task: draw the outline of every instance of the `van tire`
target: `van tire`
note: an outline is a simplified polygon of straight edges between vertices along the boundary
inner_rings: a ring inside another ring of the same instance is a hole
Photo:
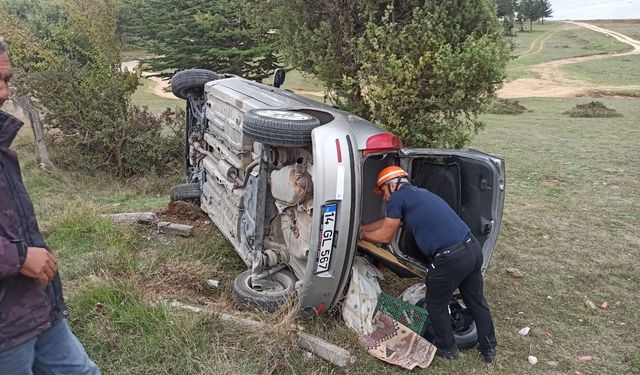
[[[306,113],[286,110],[263,109],[249,110],[244,114],[243,121],[243,134],[257,142],[272,146],[289,147],[305,147],[311,145],[311,131],[315,128],[320,125],[320,120],[313,116]]]
[[[204,85],[208,82],[222,78],[218,74],[212,71],[204,69],[188,69],[177,72],[173,75],[170,81],[172,93],[177,97],[181,99],[187,100],[190,92],[200,96],[204,95]]]
[[[271,313],[276,311],[280,305],[287,301],[294,294],[296,278],[289,270],[282,270],[272,275],[265,278],[265,280],[272,282],[274,286],[273,290],[265,291],[257,291],[251,287],[252,270],[250,269],[243,272],[234,280],[233,291],[233,298],[236,305],[239,309],[257,309]]]
[[[171,188],[170,195],[170,202],[181,201],[186,201],[192,203],[199,204],[202,192],[199,183],[188,183],[184,184],[177,185]]]

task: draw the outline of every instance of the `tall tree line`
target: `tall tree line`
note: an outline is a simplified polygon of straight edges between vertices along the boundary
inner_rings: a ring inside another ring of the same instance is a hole
[[[516,22],[520,27],[520,31],[524,31],[524,22],[529,21],[529,30],[532,30],[534,20],[544,23],[544,18],[550,17],[553,12],[550,0],[497,0],[497,15],[502,21],[504,35],[513,35],[513,27]]]

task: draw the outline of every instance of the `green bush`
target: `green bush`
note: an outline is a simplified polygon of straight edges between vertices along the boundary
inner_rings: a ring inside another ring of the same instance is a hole
[[[496,16],[495,2],[487,0],[457,1],[382,1],[364,0],[348,1],[334,0],[319,2],[280,0],[261,2],[253,0],[260,14],[277,29],[284,54],[297,69],[313,75],[326,86],[328,97],[337,105],[375,122],[401,137],[408,147],[460,147],[468,144],[472,136],[483,124],[478,119],[503,79],[506,64],[510,57],[509,43],[502,37],[502,28]]]
[[[159,115],[155,115],[146,107],[130,106],[127,115],[127,121],[122,123],[117,127],[109,127],[105,129],[78,130],[67,127],[63,130],[64,136],[56,143],[52,149],[56,163],[63,168],[89,172],[93,170],[103,170],[124,177],[147,175],[163,175],[180,168],[183,152],[185,114],[183,110],[174,111],[168,108],[165,112]]]
[[[131,106],[131,96],[139,86],[139,74],[121,71],[120,46],[116,33],[117,0],[97,0],[89,2],[72,0],[8,0],[0,5],[0,30],[15,30],[7,36],[16,75],[13,81],[19,95],[30,95],[43,114],[43,122],[46,126],[58,129],[62,136],[53,153],[54,163],[70,168],[84,170],[105,170],[124,177],[169,171],[165,164],[177,162],[180,158],[181,141],[179,124],[184,123],[184,114],[169,111],[157,117],[145,110]]]
[[[520,101],[507,99],[495,98],[489,106],[486,112],[491,114],[510,115],[519,115],[529,110],[518,102]]]
[[[604,105],[604,103],[597,101],[593,101],[586,104],[577,105],[572,109],[563,113],[567,115],[574,118],[601,118],[624,117],[614,109],[609,108]]]

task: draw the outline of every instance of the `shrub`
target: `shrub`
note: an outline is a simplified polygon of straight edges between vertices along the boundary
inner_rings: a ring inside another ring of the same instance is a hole
[[[43,122],[48,127],[57,129],[62,138],[53,154],[55,162],[60,165],[84,171],[98,169],[105,170],[123,177],[169,171],[165,164],[179,160],[181,137],[177,125],[183,123],[184,113],[167,112],[155,117],[146,109],[131,106],[131,96],[139,85],[139,74],[121,71],[120,44],[116,36],[117,0],[96,0],[91,2],[72,0],[44,1],[10,0],[0,5],[0,30],[14,30],[7,37],[16,74],[13,82],[18,94],[31,96],[44,115]]]
[[[86,172],[97,169],[113,173],[123,177],[146,175],[164,175],[179,168],[183,152],[185,114],[183,110],[174,111],[168,108],[165,112],[156,116],[145,107],[130,106],[127,115],[127,121],[116,127],[110,127],[102,130],[74,129],[67,128],[63,131],[64,135],[53,149],[53,154],[57,164],[64,168],[78,170]]]
[[[603,118],[622,117],[622,114],[618,113],[615,109],[608,108],[601,102],[597,101],[593,101],[586,104],[577,105],[572,109],[563,113],[573,118]]]
[[[519,115],[529,110],[518,102],[520,101],[514,100],[496,98],[489,106],[486,112],[491,114],[512,115]]]

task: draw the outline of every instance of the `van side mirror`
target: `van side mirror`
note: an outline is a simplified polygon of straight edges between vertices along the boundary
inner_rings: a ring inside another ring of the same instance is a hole
[[[285,79],[285,70],[281,68],[277,68],[274,73],[273,86],[277,88],[281,88],[279,87],[284,83]]]

